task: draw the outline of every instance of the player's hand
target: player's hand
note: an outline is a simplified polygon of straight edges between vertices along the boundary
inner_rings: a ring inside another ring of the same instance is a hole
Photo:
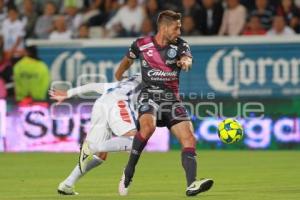
[[[62,90],[52,89],[53,90],[49,90],[50,99],[55,100],[58,102],[56,103],[57,105],[61,103],[66,99],[68,98],[67,95],[67,91]]]
[[[192,64],[192,58],[191,58],[187,56],[183,56],[183,58],[182,56],[178,62],[177,60],[177,66],[182,68],[183,70],[187,71],[191,68]]]

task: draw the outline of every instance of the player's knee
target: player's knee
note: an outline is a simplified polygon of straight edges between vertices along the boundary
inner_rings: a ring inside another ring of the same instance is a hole
[[[189,140],[190,140],[191,145],[194,147],[196,146],[196,138],[192,135]]]
[[[155,130],[155,126],[151,124],[143,124],[143,126],[141,126],[140,131],[143,135],[144,133],[145,135],[150,137],[153,133]]]
[[[103,160],[106,160],[107,158],[108,153],[106,152],[101,152],[97,154],[98,157]]]
[[[195,147],[196,145],[196,139],[193,134],[189,134],[188,136],[183,138],[181,142],[183,147]]]

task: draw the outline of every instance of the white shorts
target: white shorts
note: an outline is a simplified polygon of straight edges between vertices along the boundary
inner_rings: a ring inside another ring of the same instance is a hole
[[[91,121],[91,127],[89,133],[87,134],[86,141],[90,143],[99,144],[111,138],[113,132],[117,136],[121,136],[132,130],[136,129],[134,110],[131,109],[127,101],[117,99],[113,96],[109,94],[105,94],[105,95],[98,99],[95,103],[92,110]]]

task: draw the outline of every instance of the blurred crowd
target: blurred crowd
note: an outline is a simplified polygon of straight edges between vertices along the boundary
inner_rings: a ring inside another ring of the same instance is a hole
[[[300,33],[300,0],[62,0],[0,0],[0,44],[1,48],[0,71],[1,75],[0,80],[0,97],[5,94],[1,94],[2,81],[1,77],[5,77],[5,70],[8,63],[12,66],[23,57],[27,55],[24,46],[25,40],[29,38],[36,39],[62,40],[75,39],[100,38],[131,37],[145,36],[154,34],[156,30],[156,20],[159,12],[166,9],[170,9],[182,13],[182,35],[187,36],[205,36],[222,35],[226,36],[247,35],[292,35]]]
[[[7,57],[16,56],[22,53],[23,39],[32,38],[41,39],[57,40],[92,38],[135,37],[149,35],[153,34],[156,30],[156,21],[159,11],[166,9],[171,9],[176,11],[182,13],[182,35],[189,36],[226,35],[232,36],[237,35],[290,35],[300,33],[300,13],[299,8],[300,4],[300,0],[184,0],[63,0],[0,0],[0,26],[2,38],[2,45]]]

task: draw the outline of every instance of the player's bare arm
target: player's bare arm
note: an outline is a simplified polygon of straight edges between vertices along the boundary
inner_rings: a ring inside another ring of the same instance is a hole
[[[133,63],[134,62],[133,59],[131,59],[126,56],[125,55],[123,59],[122,59],[120,64],[118,68],[115,73],[115,76],[116,80],[120,81],[123,77],[123,73],[130,68],[130,67]]]
[[[191,69],[192,63],[192,58],[188,56],[182,56],[178,62],[177,63],[178,66],[182,68],[182,70],[189,71],[190,67]]]

